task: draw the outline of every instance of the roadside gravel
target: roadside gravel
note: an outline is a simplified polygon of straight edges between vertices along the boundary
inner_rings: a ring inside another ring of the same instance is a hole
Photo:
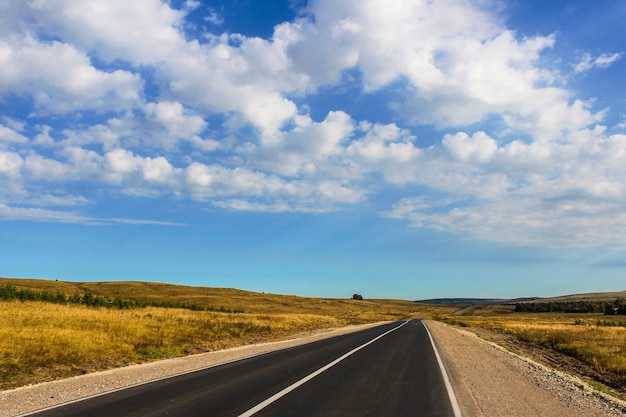
[[[464,417],[626,417],[626,403],[613,399],[595,391],[579,380],[508,352],[494,344],[480,339],[474,334],[433,321],[426,321],[448,373]],[[300,345],[377,325],[370,324],[310,333],[295,339],[245,346],[173,359],[160,361],[78,376],[63,380],[38,384],[0,392],[0,417],[13,417],[61,404],[196,370],[202,369],[284,348]]]
[[[464,417],[626,417],[626,403],[605,395],[594,390],[579,379],[551,369],[529,359],[513,354],[494,344],[478,338],[475,334],[433,321],[426,321],[448,373]]]

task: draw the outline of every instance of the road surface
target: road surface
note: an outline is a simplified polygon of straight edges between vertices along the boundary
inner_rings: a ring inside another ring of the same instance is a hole
[[[236,417],[291,416],[344,416],[455,417],[455,410],[427,330],[419,319],[406,322],[396,322],[345,335],[271,353],[91,398],[29,415],[41,417],[170,416]]]

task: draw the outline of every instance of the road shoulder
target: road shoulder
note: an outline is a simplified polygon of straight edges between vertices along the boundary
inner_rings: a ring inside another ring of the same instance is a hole
[[[509,352],[470,333],[435,321],[427,320],[426,324],[430,330],[449,375],[464,417],[488,417],[493,416],[522,417],[532,416],[545,417],[623,417],[622,410],[626,411],[626,404],[617,400],[611,401],[581,381]]]

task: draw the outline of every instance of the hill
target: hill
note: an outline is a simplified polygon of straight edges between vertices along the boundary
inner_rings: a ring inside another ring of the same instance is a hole
[[[547,303],[554,302],[607,302],[614,301],[618,299],[626,299],[626,291],[618,291],[616,292],[608,292],[586,293],[566,295],[554,297],[541,298],[524,300],[519,302]]]
[[[420,300],[416,302],[419,302],[428,304],[447,305],[474,305],[497,304],[507,304],[516,303],[524,301],[535,301],[540,299],[536,297],[529,297],[531,298],[508,299],[475,298],[444,298],[434,299]]]
[[[253,292],[230,288],[201,287],[149,282],[121,281],[99,282],[74,282],[36,279],[0,278],[0,286],[9,284],[19,289],[38,291],[60,292],[67,295],[89,293],[112,299],[116,297],[124,299],[145,302],[168,302],[193,304],[207,308],[243,311],[247,313],[294,313],[335,315],[341,312],[364,314],[378,312],[383,310],[408,313],[421,309],[415,302],[399,300],[363,300],[324,298],[316,298]]]

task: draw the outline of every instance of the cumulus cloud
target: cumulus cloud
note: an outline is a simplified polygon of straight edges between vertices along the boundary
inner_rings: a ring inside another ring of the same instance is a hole
[[[0,152],[0,174],[3,174],[9,177],[14,177],[19,174],[24,162],[20,155],[16,153],[12,152]]]
[[[142,82],[139,76],[126,71],[118,70],[109,72],[96,69],[85,54],[78,50],[74,46],[56,41],[48,42],[37,40],[29,36],[13,36],[0,41],[0,64],[4,70],[0,73],[0,94],[6,95],[10,94],[25,95],[33,100],[35,112],[45,114],[62,114],[73,111],[93,110],[98,111],[117,111],[130,108],[139,98]]]
[[[497,142],[483,132],[477,132],[470,137],[465,132],[461,132],[454,135],[446,134],[442,141],[443,145],[455,159],[466,162],[484,163],[492,160],[498,150]]]
[[[185,43],[184,37],[180,30],[186,12],[173,9],[165,2],[157,0],[147,0],[128,2],[121,0],[113,0],[103,3],[96,0],[89,0],[78,2],[69,0],[28,1],[16,17],[32,32],[40,33],[48,37],[57,37],[81,50],[90,51],[106,61],[124,60],[137,65],[146,65],[175,57],[180,49]]]
[[[626,152],[626,137],[622,135],[604,136],[604,129],[598,128],[570,134],[566,143],[554,144],[542,149],[541,145],[515,142],[494,149],[494,142],[482,133],[475,134],[471,137],[464,133],[446,136],[444,143],[449,151],[450,162],[431,163],[429,174],[422,181],[461,199],[449,201],[430,201],[417,197],[401,199],[386,215],[407,220],[417,227],[429,227],[473,238],[522,245],[558,247],[585,247],[603,244],[622,245],[623,207],[626,195],[623,180]],[[488,151],[489,158],[481,158],[473,152],[480,140],[487,144],[481,148]]]
[[[391,0],[383,3],[375,0],[312,1],[295,20],[278,24],[269,40],[233,33],[207,34],[198,39],[189,31],[189,14],[204,12],[206,21],[219,28],[223,18],[199,2],[188,0],[177,10],[168,2],[157,0],[126,1],[56,0],[26,2],[14,0],[0,4],[0,96],[4,103],[18,97],[23,108],[19,117],[3,118],[0,127],[0,177],[3,218],[39,219],[91,223],[90,217],[50,208],[81,203],[108,193],[169,196],[232,210],[323,212],[364,202],[379,190],[389,188],[405,195],[385,214],[420,227],[428,227],[468,237],[517,244],[560,246],[617,243],[626,220],[620,213],[625,203],[626,136],[608,133],[603,125],[607,110],[595,110],[594,101],[569,90],[558,70],[541,59],[546,51],[558,48],[558,36],[550,33],[527,35],[511,31],[481,3],[461,0]],[[585,54],[574,66],[575,73],[608,66],[622,57],[620,53]],[[346,103],[375,97],[391,116],[353,114]],[[410,195],[413,189],[432,191],[438,198]],[[78,194],[66,189],[83,186]],[[610,230],[609,220],[619,223]]]

